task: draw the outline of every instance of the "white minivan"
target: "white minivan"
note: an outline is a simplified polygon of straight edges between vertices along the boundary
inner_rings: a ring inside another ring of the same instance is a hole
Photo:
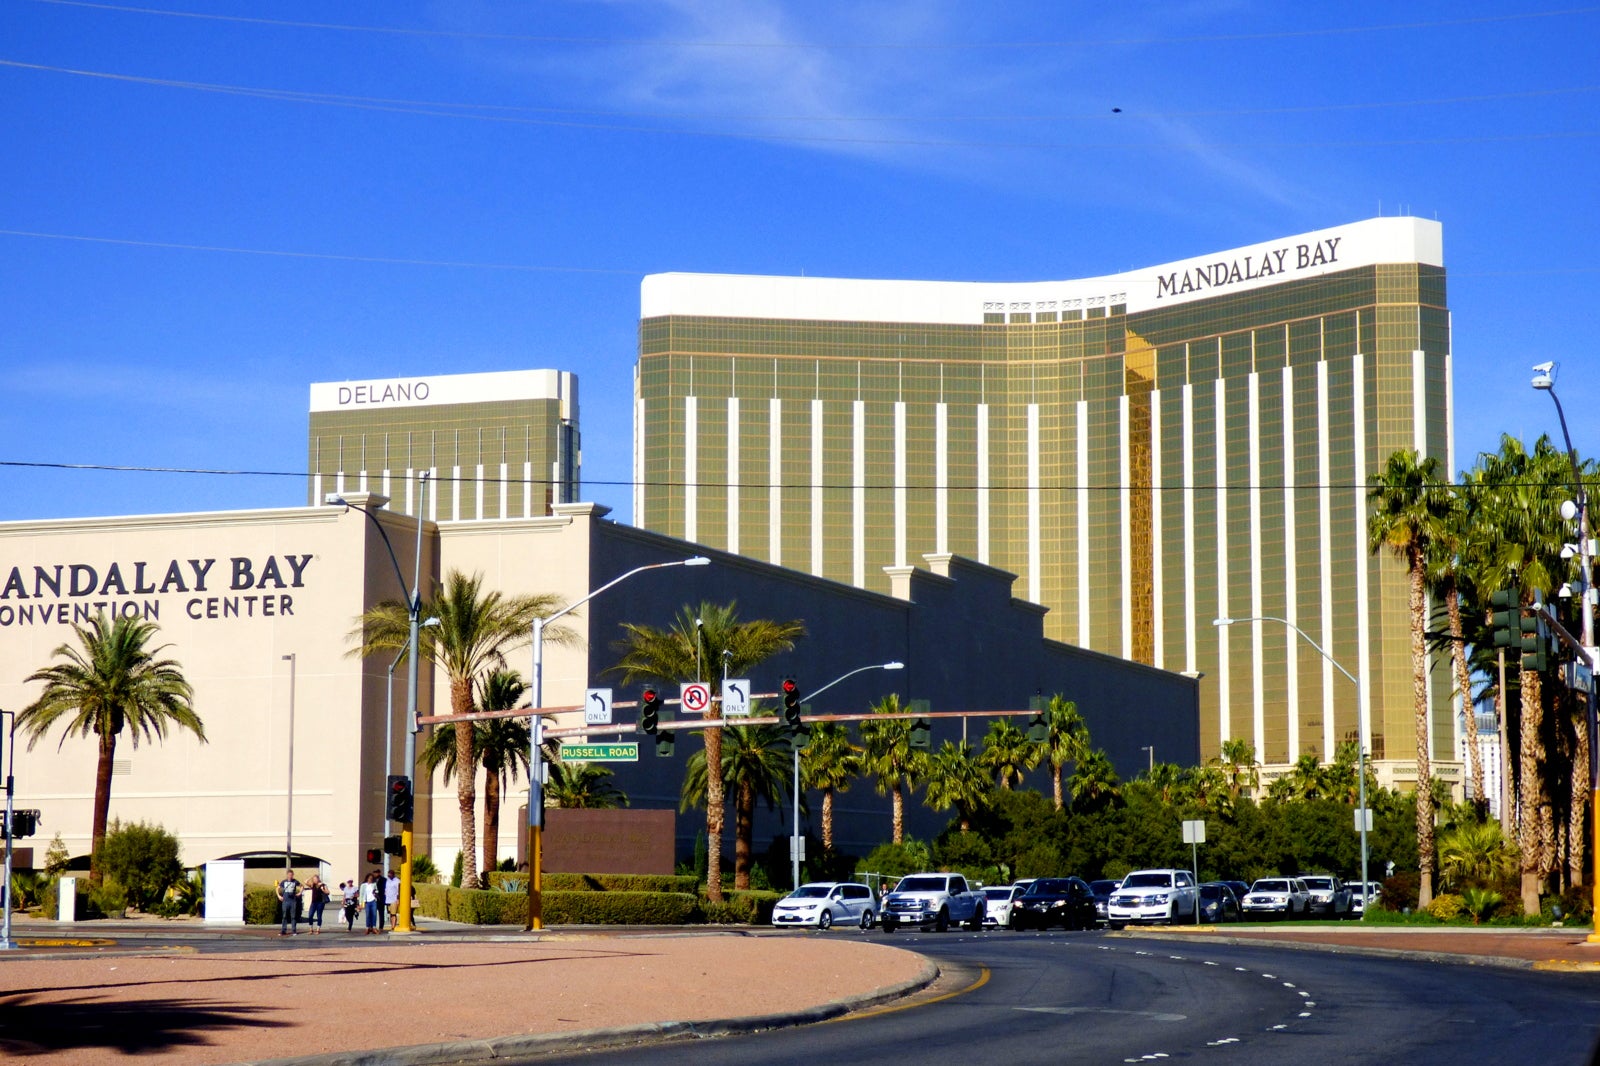
[[[774,905],[771,921],[774,926],[811,926],[825,931],[837,922],[855,924],[864,929],[871,929],[876,915],[876,900],[869,886],[860,883],[821,882],[802,885]]]

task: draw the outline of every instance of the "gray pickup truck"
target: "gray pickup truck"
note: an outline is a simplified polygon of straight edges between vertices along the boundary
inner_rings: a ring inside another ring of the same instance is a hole
[[[985,912],[985,900],[981,888],[968,883],[963,875],[952,873],[920,873],[903,877],[894,890],[884,898],[879,922],[885,933],[892,933],[902,924],[944,931],[952,924],[965,923],[969,929],[978,930],[982,928]]]

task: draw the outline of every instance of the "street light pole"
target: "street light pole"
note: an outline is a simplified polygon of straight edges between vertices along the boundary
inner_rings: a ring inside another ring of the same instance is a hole
[[[791,855],[792,877],[792,887],[798,889],[800,881],[800,860],[798,846],[800,835],[799,813],[801,792],[800,749],[795,736],[791,742],[794,763],[793,780]],[[904,668],[904,662],[892,661],[886,663],[863,666],[850,671],[820,687],[805,698],[804,702],[808,702],[828,689],[855,675],[872,670],[900,670]]]
[[[1593,612],[1592,550],[1586,489],[1576,451],[1572,442],[1562,406],[1554,388],[1554,381],[1557,365],[1554,361],[1535,365],[1534,389],[1547,392],[1555,404],[1573,475],[1576,500],[1582,589],[1580,597],[1581,629],[1584,651],[1590,658],[1591,677],[1586,696],[1590,762],[1590,805],[1591,837],[1594,853],[1600,856],[1600,740],[1597,736],[1596,694],[1593,670],[1597,666]],[[1600,878],[1595,878],[1592,903],[1600,909]],[[1588,942],[1600,944],[1600,928],[1588,935]]]
[[[0,950],[13,950],[19,946],[12,939],[12,881],[14,790],[14,771],[16,711],[0,711],[0,719],[10,717],[10,726],[6,741],[5,808],[5,827],[4,882],[0,889],[0,897],[4,904],[3,928],[0,928]]]
[[[532,678],[529,769],[528,831],[529,876],[528,885],[528,916],[525,931],[542,929],[542,850],[544,760],[542,751],[543,729],[543,661],[544,633],[547,626],[620,583],[645,571],[678,566],[708,566],[711,560],[703,555],[685,559],[640,566],[624,573],[550,615],[535,619],[532,625]]]
[[[330,494],[326,501],[360,510],[376,527],[388,553],[401,589],[407,598],[408,628],[407,648],[411,651],[408,661],[407,726],[403,763],[407,776],[412,778],[414,795],[416,755],[419,617],[421,608],[420,587],[420,566],[425,502],[429,471],[423,470],[419,476],[419,486],[413,580],[409,589],[388,535],[381,522],[366,507],[353,504],[337,494]],[[392,933],[405,934],[415,932],[412,915],[413,880],[414,821],[402,823],[401,841],[403,854],[397,916]],[[386,764],[389,757],[386,747]]]
[[[287,792],[286,831],[285,864],[286,868],[293,867],[292,854],[293,769],[294,765],[294,732],[296,673],[297,662],[295,653],[281,655],[281,659],[290,663],[288,735]]]
[[[1213,620],[1213,626],[1223,627],[1242,622],[1271,621],[1285,625],[1313,648],[1329,663],[1355,685],[1357,691],[1358,737],[1358,801],[1357,824],[1360,840],[1360,878],[1365,899],[1369,860],[1367,818],[1366,769],[1367,732],[1368,726],[1367,693],[1360,680],[1335,659],[1301,628],[1284,618],[1273,616],[1255,616],[1243,618],[1219,617]]]

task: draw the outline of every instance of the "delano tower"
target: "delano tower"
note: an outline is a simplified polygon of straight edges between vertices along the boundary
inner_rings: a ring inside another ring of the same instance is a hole
[[[1332,751],[1357,735],[1358,696],[1349,681],[1287,627],[1266,621],[1217,629],[1215,617],[1277,616],[1295,623],[1367,686],[1372,759],[1384,780],[1405,783],[1416,771],[1405,583],[1399,564],[1367,551],[1365,483],[1392,450],[1412,447],[1454,468],[1449,323],[1439,224],[1415,218],[1380,218],[1121,274],[1062,282],[972,283],[674,274],[644,279],[635,401],[635,521],[644,527],[884,592],[889,568],[919,565],[924,554],[957,553],[1017,574],[1016,594],[1047,607],[1050,637],[1171,670],[1204,673],[1201,736],[1208,758],[1228,739],[1247,740],[1270,768]],[[1456,727],[1447,677],[1433,683],[1432,754],[1450,778]]]

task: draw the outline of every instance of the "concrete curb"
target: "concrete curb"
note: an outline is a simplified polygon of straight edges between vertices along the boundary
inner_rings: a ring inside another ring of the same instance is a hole
[[[429,1066],[496,1061],[510,1057],[637,1045],[673,1039],[706,1038],[790,1027],[821,1022],[909,995],[930,986],[939,976],[939,967],[926,957],[917,977],[881,989],[799,1011],[692,1022],[673,1021],[566,1032],[524,1035],[360,1051],[350,1051],[264,1060],[245,1060],[234,1066]]]
[[[1600,972],[1600,960],[1593,962],[1575,962],[1552,959],[1534,960],[1507,956],[1485,955],[1438,951],[1390,948],[1356,944],[1230,936],[1212,933],[1205,936],[1205,942],[1301,951],[1307,951],[1448,964],[1493,967],[1518,970],[1539,970],[1565,972]],[[1194,943],[1194,933],[1142,931],[1137,932],[1123,931],[1107,935],[1133,939],[1143,939]]]

